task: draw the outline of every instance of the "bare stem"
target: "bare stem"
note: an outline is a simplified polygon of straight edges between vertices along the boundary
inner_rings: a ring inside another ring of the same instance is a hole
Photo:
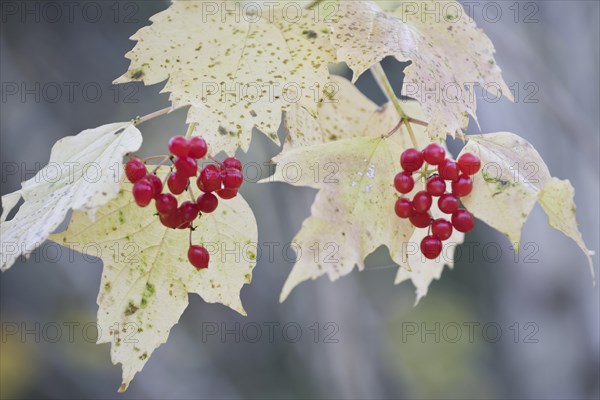
[[[186,138],[190,138],[192,135],[197,126],[197,123],[191,123],[188,128],[188,130],[186,134]]]
[[[379,86],[396,110],[402,120],[398,127],[399,128],[404,122],[413,145],[416,149],[418,146],[414,132],[410,123],[411,118],[405,113],[403,109],[381,64],[379,63],[370,68],[375,79]]]
[[[144,116],[135,118],[134,123],[135,125],[139,125],[143,123],[158,117],[165,115],[174,110],[174,108],[172,107],[167,107]]]

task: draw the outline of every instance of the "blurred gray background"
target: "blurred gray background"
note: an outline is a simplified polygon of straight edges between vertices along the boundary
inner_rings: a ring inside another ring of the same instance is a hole
[[[599,288],[592,288],[585,258],[573,242],[548,226],[545,214],[537,206],[524,228],[522,252],[516,257],[506,238],[480,222],[466,241],[502,248],[502,256],[494,263],[477,248],[472,259],[461,257],[453,271],[445,270],[441,281],[432,283],[427,297],[415,308],[412,284],[392,285],[396,270],[383,248],[368,258],[367,270],[331,283],[325,278],[301,284],[284,304],[278,304],[279,291],[292,266],[278,250],[274,262],[264,259],[255,267],[253,283],[243,288],[242,299],[250,317],[243,318],[221,305],[207,305],[196,295],[166,343],[157,350],[125,394],[117,395],[121,367],[111,365],[108,345],[94,345],[94,329],[84,332],[85,325],[94,323],[102,263],[79,256],[56,255],[57,246],[47,245],[0,276],[2,332],[0,380],[1,398],[512,398],[599,398]],[[125,120],[168,106],[168,95],[158,93],[163,85],[111,87],[111,81],[127,69],[128,62],[123,56],[134,44],[127,38],[147,23],[150,16],[168,6],[167,1],[75,2],[72,20],[61,2],[62,19],[38,1],[2,2],[0,35],[2,195],[18,189],[20,181],[29,178],[47,162],[51,145],[58,139],[101,124]],[[528,139],[540,152],[554,175],[574,183],[580,228],[589,247],[599,251],[599,36],[600,7],[597,1],[477,2],[470,2],[474,18],[494,42],[506,82],[518,91],[515,103],[479,101],[479,119],[483,132],[512,131]],[[308,215],[315,191],[278,184],[246,184],[242,191],[257,216],[260,242],[290,241]],[[143,154],[162,154],[168,136],[184,132],[185,111],[179,111],[141,127],[145,137]],[[266,162],[280,150],[256,132],[249,154],[237,154],[244,161]],[[385,100],[368,74],[357,85],[379,104]],[[398,92],[402,81],[401,64],[388,59],[384,63]],[[208,326],[235,331],[239,323],[240,341],[233,334],[205,336]],[[262,327],[262,337],[253,344],[255,326]],[[18,7],[19,15],[4,7],[8,2]],[[294,329],[300,327],[303,335],[294,342]],[[458,325],[463,337],[453,343]],[[455,155],[461,143],[450,143]],[[268,326],[273,326],[274,336],[270,341]],[[16,326],[19,334],[6,334]],[[23,6],[33,11],[23,16]],[[593,258],[598,272],[598,255]]]

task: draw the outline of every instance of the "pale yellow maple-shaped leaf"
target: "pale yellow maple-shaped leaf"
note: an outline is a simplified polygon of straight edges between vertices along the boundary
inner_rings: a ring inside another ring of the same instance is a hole
[[[92,247],[104,264],[98,300],[98,330],[104,334],[98,338],[98,343],[111,343],[111,357],[114,364],[122,363],[123,381],[119,391],[125,391],[136,373],[141,370],[154,350],[167,340],[170,330],[178,321],[188,303],[188,293],[196,293],[209,303],[221,303],[245,315],[240,296],[241,287],[251,281],[252,270],[256,263],[257,229],[253,213],[241,195],[229,201],[221,201],[215,213],[202,215],[192,236],[192,243],[205,246],[210,254],[209,269],[197,270],[188,262],[189,230],[169,230],[161,224],[153,206],[142,209],[134,203],[130,183],[123,183],[119,196],[98,211],[96,222],[92,222],[76,211],[66,232],[50,236],[51,240],[77,251],[89,252]],[[158,175],[165,174],[164,169]]]
[[[58,141],[52,148],[49,163],[32,178],[22,183],[22,189],[2,197],[3,212],[0,221],[1,253],[1,270],[9,269],[20,255],[28,256],[47,239],[49,234],[55,230],[64,220],[69,210],[79,210],[85,212],[92,221],[97,210],[117,195],[118,191],[124,155],[139,149],[142,142],[141,134],[131,121],[105,125],[97,128],[85,130],[74,136],[66,137]],[[16,205],[21,197],[24,201],[13,218],[6,221],[8,214]]]
[[[494,59],[494,47],[488,37],[480,30],[458,2],[434,0],[419,2],[406,1],[386,2],[356,1],[340,1],[338,11],[330,24],[332,42],[337,50],[338,61],[345,61],[354,72],[354,81],[369,68],[387,56],[393,56],[400,61],[413,63],[406,68],[402,93],[420,102],[429,121],[428,134],[435,139],[444,139],[447,133],[452,136],[466,128],[469,114],[476,120],[476,104],[474,85],[478,84],[495,95],[500,94],[512,100],[512,95],[501,75],[501,71]]]
[[[296,103],[314,113],[329,79],[328,64],[335,62],[335,52],[329,41],[327,25],[312,10],[304,9],[297,15],[283,3],[271,2],[255,2],[253,7],[242,6],[236,1],[194,1],[176,0],[164,11],[152,17],[152,25],[141,29],[131,38],[138,41],[136,45],[126,56],[132,61],[128,71],[114,82],[142,81],[151,85],[168,79],[164,91],[171,93],[170,97],[175,107],[191,105],[187,122],[200,124],[200,134],[207,138],[213,148],[233,154],[238,146],[247,151],[251,138],[252,127],[257,127],[279,145],[277,131],[281,121],[281,112]],[[311,2],[300,1],[296,6],[307,5]]]
[[[473,176],[474,188],[470,195],[462,198],[464,205],[478,218],[506,235],[512,243],[519,244],[523,225],[538,200],[549,217],[551,226],[561,231],[574,240],[588,257],[593,278],[594,274],[590,256],[592,253],[585,245],[578,229],[575,214],[575,206],[573,201],[574,191],[569,182],[553,178],[541,156],[529,142],[515,134],[507,132],[500,132],[488,134],[468,136],[469,141],[461,153],[470,152],[479,156],[482,163],[482,169]]]
[[[414,229],[410,222],[396,217],[394,207],[397,195],[393,185],[394,177],[400,171],[399,161],[402,151],[412,145],[404,128],[387,138],[382,137],[398,124],[397,117],[386,116],[376,105],[365,98],[360,97],[359,108],[372,111],[372,115],[366,119],[372,123],[352,133],[358,137],[304,147],[293,148],[278,158],[275,176],[266,180],[286,182],[298,186],[307,186],[319,189],[311,210],[311,216],[305,220],[299,232],[292,241],[298,250],[296,263],[283,288],[280,300],[284,300],[299,283],[326,275],[333,281],[348,274],[357,266],[359,270],[364,270],[364,259],[383,244],[388,247],[393,260],[400,265],[406,265],[402,258],[403,244],[409,241]],[[334,127],[328,121],[339,121],[344,127],[352,118],[353,110],[349,108],[338,109],[330,107],[319,111],[319,129],[304,132],[315,137],[312,143],[318,143],[322,126]],[[421,126],[413,126],[419,147],[423,147],[430,141]],[[329,174],[313,174],[315,163]],[[419,114],[418,106],[413,102],[407,106],[414,109],[415,114]],[[294,175],[289,177],[287,165],[293,165]],[[343,137],[351,131],[342,130],[338,136]],[[328,112],[339,113],[329,118]],[[347,113],[351,115],[347,117],[338,114]],[[386,105],[384,110],[392,106]]]

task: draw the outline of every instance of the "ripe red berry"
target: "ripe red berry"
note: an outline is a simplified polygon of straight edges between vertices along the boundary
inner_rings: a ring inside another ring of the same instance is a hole
[[[159,217],[162,224],[167,227],[173,229],[177,229],[186,225],[186,221],[184,221],[182,213],[180,209],[176,209],[175,211],[170,214],[160,214]]]
[[[126,163],[125,170],[126,175],[128,179],[131,183],[135,183],[147,175],[147,170],[145,164],[139,159],[131,159]]]
[[[440,145],[435,143],[430,143],[423,151],[423,155],[424,161],[432,165],[439,165],[445,158],[446,153],[444,148]]]
[[[402,172],[395,175],[394,185],[396,189],[399,193],[405,194],[411,192],[414,187],[414,180],[411,173]]]
[[[148,174],[144,179],[146,180],[152,185],[153,189],[153,198],[155,198],[160,194],[162,193],[163,189],[163,185],[161,179],[157,176],[153,174]]]
[[[460,175],[457,181],[452,182],[452,193],[460,197],[466,196],[472,192],[473,186],[473,181],[469,176],[465,175]]]
[[[184,157],[176,157],[174,163],[175,167],[179,173],[187,177],[196,176],[198,169],[196,161],[191,157],[188,156]]]
[[[167,181],[169,189],[173,194],[178,195],[182,193],[186,190],[189,180],[186,176],[176,171],[171,173]]]
[[[438,168],[438,172],[440,177],[445,180],[455,181],[459,176],[459,167],[455,161],[449,159],[445,159],[439,164]]]
[[[403,198],[399,198],[395,204],[395,211],[398,217],[403,218],[408,218],[412,215],[414,214],[414,210],[412,206],[412,204],[409,199]]]
[[[430,194],[425,191],[421,191],[416,193],[412,200],[412,204],[415,211],[419,213],[423,213],[427,212],[430,208],[432,204],[432,198]]]
[[[179,208],[181,211],[183,218],[184,221],[189,222],[193,221],[198,217],[199,213],[199,207],[196,202],[187,201],[183,203],[182,203],[180,207]]]
[[[481,163],[479,157],[471,153],[465,153],[459,157],[457,163],[460,169],[464,174],[469,175],[473,175],[479,171],[481,167]]]
[[[217,166],[211,164],[207,166],[203,169],[197,182],[199,189],[206,193],[214,192],[215,191],[221,189],[222,183],[222,179],[221,172]]]
[[[175,136],[170,139],[168,145],[169,151],[174,155],[178,157],[184,157],[188,156],[190,150],[188,140],[183,136]]]
[[[200,212],[205,213],[212,213],[217,209],[218,205],[218,198],[214,194],[210,193],[206,193],[198,197],[197,202]]]
[[[208,151],[207,145],[205,140],[199,137],[192,137],[189,141],[188,145],[189,149],[189,156],[195,159],[200,159],[205,157]]]
[[[189,248],[188,253],[188,258],[190,262],[195,268],[199,269],[203,269],[208,268],[209,262],[210,257],[208,252],[203,246],[194,245]]]
[[[237,196],[238,192],[236,189],[231,189],[227,188],[225,189],[217,190],[216,192],[218,196],[225,200],[228,200],[232,199]]]
[[[413,148],[404,151],[401,156],[400,162],[403,169],[407,172],[413,172],[419,170],[423,164],[423,156],[421,152]]]
[[[422,213],[414,212],[409,218],[410,222],[416,227],[419,228],[425,228],[429,226],[431,222],[431,216],[427,213]]]
[[[236,189],[240,188],[244,181],[243,177],[242,172],[236,169],[230,168],[223,171],[222,174],[223,186],[227,189]]]
[[[422,240],[420,245],[421,251],[426,258],[431,259],[435,259],[441,254],[442,250],[442,242],[438,237],[430,235],[432,236],[427,236]]]
[[[169,193],[164,193],[160,194],[156,197],[156,208],[159,214],[164,215],[169,215],[173,213],[177,210],[178,203],[176,197]]]
[[[241,161],[236,158],[232,157],[225,159],[222,163],[222,168],[225,169],[229,168],[238,169],[236,170],[242,171],[242,165]]]
[[[426,184],[426,188],[427,192],[428,193],[432,196],[440,196],[445,193],[446,189],[446,185],[445,181],[441,178],[437,176],[433,176],[428,179]]]
[[[469,232],[473,229],[474,225],[474,219],[472,214],[466,210],[462,209],[458,209],[452,216],[452,224],[456,230],[465,233]]]
[[[452,214],[458,209],[460,204],[459,199],[456,195],[448,193],[441,195],[438,201],[438,207],[443,213],[448,214]]]
[[[433,221],[431,227],[431,231],[433,235],[438,237],[441,241],[447,240],[452,234],[453,229],[451,223],[445,219],[441,218]]]
[[[150,182],[149,183],[146,179],[142,179],[134,184],[132,192],[135,200],[137,204],[141,207],[146,207],[151,201],[153,197],[153,188]]]

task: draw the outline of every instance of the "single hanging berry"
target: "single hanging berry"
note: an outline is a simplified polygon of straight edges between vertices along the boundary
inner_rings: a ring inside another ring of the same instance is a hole
[[[232,189],[226,188],[225,189],[221,189],[216,191],[217,195],[221,198],[225,200],[229,200],[232,199],[237,196],[238,192],[236,189]]]
[[[439,197],[438,203],[438,207],[443,213],[448,214],[453,214],[459,208],[460,204],[459,198],[455,194],[446,193]]]
[[[169,215],[175,212],[178,207],[178,202],[176,198],[172,194],[168,193],[160,194],[156,197],[156,208],[159,214],[164,215]]]
[[[197,175],[198,167],[196,161],[192,157],[186,156],[184,157],[176,157],[174,161],[175,168],[177,169],[177,172],[181,173],[183,176],[190,177]]]
[[[460,232],[467,233],[473,229],[474,225],[474,220],[473,215],[466,210],[460,209],[453,213],[451,218],[453,227]]]
[[[189,141],[188,145],[189,149],[189,156],[195,159],[200,159],[205,157],[208,151],[208,148],[205,140],[199,137],[192,137]]]
[[[432,196],[438,197],[444,194],[446,190],[446,184],[444,180],[438,176],[432,176],[427,180],[426,187],[426,191]]]
[[[444,161],[446,153],[444,148],[440,145],[435,143],[430,143],[423,151],[423,155],[424,161],[431,165],[437,166]]]
[[[225,189],[237,189],[241,187],[243,183],[243,177],[242,172],[236,169],[230,168],[222,171],[222,179],[223,185]]]
[[[200,212],[205,213],[210,213],[214,212],[217,208],[219,203],[218,199],[214,194],[210,193],[206,193],[197,198],[197,202]]]
[[[429,227],[432,218],[431,217],[428,213],[424,213],[414,212],[413,214],[408,217],[410,221],[415,227],[420,228],[425,228]]]
[[[460,156],[457,162],[458,165],[463,174],[468,175],[474,175],[479,171],[481,167],[481,163],[479,157],[471,153],[465,153]]]
[[[176,171],[170,173],[170,175],[167,181],[168,186],[170,191],[175,195],[179,195],[185,191],[188,185],[189,181],[188,177],[187,177],[180,173]]]
[[[132,192],[135,202],[141,207],[145,207],[149,205],[152,200],[154,196],[154,191],[153,187],[149,181],[142,179],[134,184]]]
[[[188,259],[193,266],[198,269],[204,269],[208,268],[209,262],[210,257],[208,252],[203,246],[194,245],[189,248],[188,253]]]
[[[438,173],[441,178],[445,180],[454,181],[458,179],[460,173],[460,169],[455,161],[448,159],[443,160],[438,167]]]
[[[242,171],[242,165],[241,161],[236,158],[232,157],[228,158],[226,158],[222,163],[222,169],[226,169],[231,168],[236,169],[240,171]]]
[[[125,169],[126,176],[131,183],[135,183],[143,178],[147,175],[147,170],[145,164],[138,158],[129,160],[126,164]]]
[[[401,172],[396,175],[394,182],[394,186],[399,193],[406,194],[412,191],[414,187],[415,183],[411,173],[405,172]]]
[[[414,214],[415,212],[412,205],[411,201],[405,198],[399,198],[395,204],[395,211],[398,217],[403,218],[403,219],[408,218]]]
[[[199,208],[196,202],[187,201],[183,203],[182,203],[180,207],[178,208],[181,210],[184,221],[188,222],[192,222],[193,221],[198,217],[199,213]]]
[[[188,156],[190,150],[188,140],[183,136],[175,136],[170,139],[168,145],[169,151],[175,156],[184,158]]]
[[[440,239],[435,236],[431,235],[425,237],[421,242],[420,248],[422,253],[426,258],[431,259],[435,259],[441,254],[442,250],[442,243]]]
[[[462,197],[466,196],[470,194],[473,188],[473,181],[469,176],[465,175],[461,175],[456,181],[452,182],[452,190],[453,194],[458,195],[456,196]]]
[[[161,180],[157,175],[153,174],[148,174],[144,179],[148,181],[152,186],[153,190],[153,198],[155,198],[160,194],[161,194],[163,189],[163,185]]]
[[[452,234],[453,229],[451,223],[445,219],[441,218],[433,221],[431,225],[431,230],[432,234],[438,238],[443,241],[448,239]]]
[[[210,164],[203,169],[197,182],[198,188],[204,192],[209,193],[221,189],[222,185],[222,177],[220,169],[217,166]]]
[[[420,191],[414,195],[412,202],[413,207],[415,211],[419,213],[423,213],[428,212],[432,204],[432,198],[430,194],[425,191]]]
[[[413,148],[405,150],[402,154],[400,162],[403,169],[407,172],[413,172],[418,170],[422,167],[423,163],[423,153]]]

